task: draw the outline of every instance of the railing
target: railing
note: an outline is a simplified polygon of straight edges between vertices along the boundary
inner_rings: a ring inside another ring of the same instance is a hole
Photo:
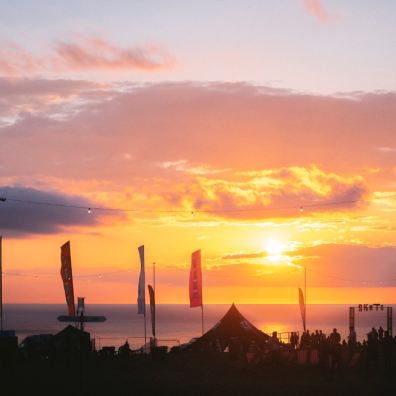
[[[144,348],[144,340],[146,340],[148,346],[150,343],[151,337],[135,336],[129,337],[96,337],[94,340],[95,350],[96,348],[99,350],[104,346],[110,346],[119,347],[124,344],[125,341],[128,341],[129,344],[132,345],[132,340],[143,340],[142,345],[135,349],[140,349],[143,346]],[[156,339],[156,344],[158,347],[160,343],[163,345],[169,346],[168,343],[173,343],[180,347],[180,339]],[[110,342],[114,340],[116,342]]]
[[[293,333],[297,334],[299,338],[299,332],[297,331],[295,332],[287,332],[277,333],[277,337],[279,341],[285,343],[289,344],[290,342],[290,338]]]
[[[180,348],[180,340],[178,339],[157,339],[157,344],[158,346],[158,342],[172,342],[176,343]]]

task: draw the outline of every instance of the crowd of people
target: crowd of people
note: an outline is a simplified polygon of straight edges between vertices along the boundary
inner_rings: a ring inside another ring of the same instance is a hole
[[[396,335],[394,338],[388,330],[384,330],[381,325],[378,329],[373,327],[362,342],[357,341],[356,333],[354,329],[350,329],[350,333],[347,339],[343,339],[335,327],[328,336],[321,330],[315,330],[315,332],[306,331],[302,333],[301,338],[297,332],[290,333],[290,344],[293,350],[316,350],[318,355],[319,363],[324,366],[329,367],[332,371],[336,370],[341,371],[343,366],[347,363],[350,367],[356,365],[360,362],[363,362],[368,370],[375,370],[382,366],[386,371],[390,372],[392,367],[392,361],[396,344]]]

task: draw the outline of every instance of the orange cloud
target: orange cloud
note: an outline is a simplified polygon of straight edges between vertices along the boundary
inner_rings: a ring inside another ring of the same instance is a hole
[[[345,177],[331,173],[327,173],[315,166],[308,167],[293,167],[252,172],[242,172],[238,175],[232,174],[229,179],[210,178],[201,176],[196,178],[194,182],[190,179],[187,184],[173,186],[171,192],[162,191],[162,196],[170,203],[179,207],[183,207],[187,210],[194,210],[204,212],[212,212],[216,215],[231,218],[259,218],[296,216],[296,208],[305,204],[312,206],[306,208],[308,213],[313,213],[323,211],[334,211],[359,207],[366,193],[366,188],[361,177]],[[336,202],[341,202],[335,206],[327,205]]]
[[[158,45],[141,45],[125,48],[120,47],[104,39],[96,37],[78,37],[77,41],[60,41],[55,43],[51,53],[44,55],[37,55],[12,42],[6,41],[1,42],[0,51],[0,71],[2,75],[15,77],[50,72],[66,72],[94,70],[129,70],[154,71],[171,67],[174,63],[173,59],[164,48]]]

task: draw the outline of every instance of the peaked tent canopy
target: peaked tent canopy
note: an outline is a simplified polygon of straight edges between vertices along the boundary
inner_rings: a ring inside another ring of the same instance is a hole
[[[81,352],[87,352],[91,350],[90,333],[81,330],[71,325],[68,325],[61,331],[53,336],[52,341],[53,346],[58,353],[63,354],[73,354]]]
[[[270,346],[273,342],[272,338],[258,329],[245,318],[238,310],[233,303],[228,311],[220,321],[201,337],[196,340],[192,346],[193,350],[223,350],[231,344],[237,343],[247,348],[250,343],[254,342],[259,346]]]

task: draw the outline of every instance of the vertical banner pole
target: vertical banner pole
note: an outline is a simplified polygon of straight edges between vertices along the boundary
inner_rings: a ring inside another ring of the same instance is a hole
[[[203,304],[201,305],[202,321],[202,336],[204,333],[204,317]]]
[[[153,289],[155,293],[155,285],[156,287],[155,280],[155,267],[156,263],[154,261],[153,264]]]
[[[3,281],[2,276],[3,272],[2,271],[2,236],[0,236],[0,330],[3,331],[3,305],[2,286],[3,288],[2,279]]]
[[[145,343],[144,347],[146,354],[147,352],[147,340],[146,323],[146,305],[144,308],[144,343]]]
[[[153,333],[154,341],[154,346],[157,346],[156,342],[155,325],[156,327],[155,317],[156,313],[155,312],[155,291],[156,286],[155,269],[156,264],[157,263],[153,262],[153,286],[154,304],[154,326],[153,324],[154,329]]]
[[[307,326],[307,317],[306,313],[307,301],[307,280],[306,271],[306,267],[304,267],[304,301],[304,312],[305,322],[305,326]]]

